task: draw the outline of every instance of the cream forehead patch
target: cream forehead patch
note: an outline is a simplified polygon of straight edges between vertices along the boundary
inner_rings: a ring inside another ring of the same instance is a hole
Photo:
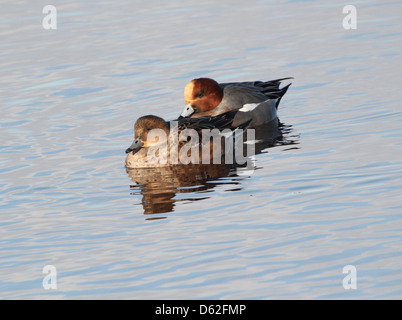
[[[185,88],[184,93],[185,98],[192,99],[193,97],[194,83],[194,81],[192,81],[188,83]]]

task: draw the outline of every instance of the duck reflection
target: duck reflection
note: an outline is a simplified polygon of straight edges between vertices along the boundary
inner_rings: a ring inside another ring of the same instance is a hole
[[[144,214],[155,214],[173,212],[177,202],[189,201],[191,202],[200,201],[210,198],[207,196],[200,197],[201,194],[210,192],[220,185],[227,185],[228,181],[227,177],[230,177],[229,183],[237,185],[236,189],[232,189],[232,191],[242,190],[241,183],[242,179],[240,178],[238,173],[239,166],[235,164],[225,164],[224,162],[220,164],[189,164],[185,165],[181,164],[140,168],[126,168],[127,172],[133,183],[130,187],[134,195],[142,195],[142,203]],[[290,135],[292,130],[291,126],[282,124],[277,118],[274,121],[255,128],[255,137],[254,141],[246,141],[247,136],[245,132],[243,154],[246,154],[246,147],[247,143],[253,143],[255,147],[255,155],[265,152],[269,148],[282,145],[294,145],[298,143],[298,137]],[[165,217],[156,217],[159,219]]]
[[[228,176],[231,169],[231,165],[221,164],[190,164],[186,165],[175,165],[153,168],[127,169],[128,174],[134,184],[129,188],[142,194],[142,202],[144,214],[148,214],[172,212],[177,201],[198,201],[209,198],[205,197],[198,198],[194,196],[194,193],[208,190],[213,188],[220,183],[215,180],[223,177]],[[188,197],[181,197],[181,200],[175,198],[177,194],[188,194]]]

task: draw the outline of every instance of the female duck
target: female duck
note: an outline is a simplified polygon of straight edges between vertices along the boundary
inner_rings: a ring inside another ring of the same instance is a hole
[[[187,118],[181,118],[176,121],[168,122],[161,118],[153,115],[149,115],[141,117],[137,120],[134,126],[134,141],[126,151],[127,155],[125,163],[127,168],[142,168],[178,164],[199,163],[206,159],[219,163],[225,152],[222,152],[223,144],[219,144],[211,143],[209,139],[207,144],[200,135],[205,134],[205,130],[218,134],[220,139],[222,136],[220,130],[225,130],[230,133],[236,128],[232,126],[233,119],[238,111],[231,111],[215,117]],[[243,127],[249,123],[247,122],[241,125]]]

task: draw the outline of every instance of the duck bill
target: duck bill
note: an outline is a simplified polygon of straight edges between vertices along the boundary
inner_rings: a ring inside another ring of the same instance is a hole
[[[136,152],[145,144],[139,139],[135,139],[133,143],[131,144],[129,148],[127,148],[125,152],[128,153],[132,152],[132,150],[134,154]]]
[[[195,112],[193,106],[192,108],[191,104],[187,104],[184,109],[180,116],[183,117],[188,117],[190,116]]]

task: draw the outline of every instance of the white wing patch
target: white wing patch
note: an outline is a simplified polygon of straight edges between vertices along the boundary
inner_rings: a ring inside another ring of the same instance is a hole
[[[250,144],[250,145],[259,143],[263,141],[264,140],[248,140],[243,143],[245,144]]]
[[[257,107],[266,102],[274,101],[276,105],[276,103],[278,99],[268,99],[264,101],[259,103],[254,103],[244,104],[242,108],[239,109],[239,111],[244,112],[248,112],[252,111]]]
[[[244,112],[249,112],[253,110],[258,106],[261,104],[259,103],[251,103],[249,104],[244,104],[242,108],[239,109],[239,111]]]

